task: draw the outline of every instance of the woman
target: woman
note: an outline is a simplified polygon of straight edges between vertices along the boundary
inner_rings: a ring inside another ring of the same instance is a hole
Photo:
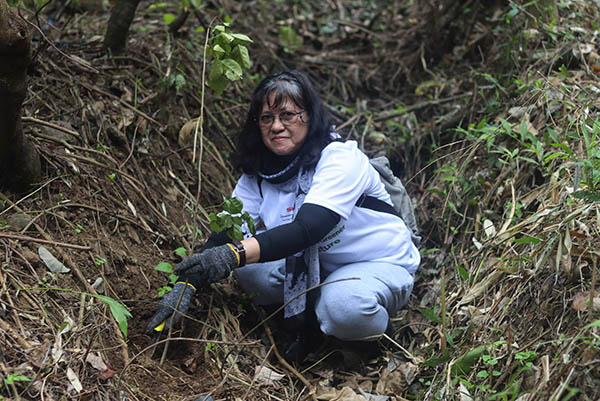
[[[243,173],[233,192],[261,229],[259,233],[240,242],[230,242],[222,235],[212,235],[203,251],[182,261],[173,269],[187,282],[179,282],[172,291],[164,297],[148,326],[150,331],[166,319],[169,326],[175,308],[185,314],[194,291],[199,284],[221,280],[234,271],[243,290],[255,295],[254,302],[265,306],[286,305],[284,312],[286,327],[302,334],[308,316],[314,313],[318,326],[323,333],[344,340],[371,340],[385,333],[390,318],[406,303],[413,287],[414,275],[420,262],[419,252],[411,240],[411,232],[397,215],[359,206],[366,195],[389,208],[391,201],[377,173],[354,141],[341,141],[338,135],[332,132],[327,111],[306,75],[294,70],[269,76],[260,82],[254,93],[246,121],[239,138],[238,157]],[[304,351],[291,348],[291,359],[299,359]],[[306,291],[320,283],[319,289]]]

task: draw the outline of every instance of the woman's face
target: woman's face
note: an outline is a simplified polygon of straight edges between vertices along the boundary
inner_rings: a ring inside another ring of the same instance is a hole
[[[275,102],[275,93],[270,93],[268,101],[263,104],[262,112],[259,117],[259,125],[261,132],[263,142],[268,149],[278,156],[283,156],[290,155],[298,151],[306,140],[308,129],[308,117],[305,111],[288,98],[284,98],[279,106],[271,107]]]

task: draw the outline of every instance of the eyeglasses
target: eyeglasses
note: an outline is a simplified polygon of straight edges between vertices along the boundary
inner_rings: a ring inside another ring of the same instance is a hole
[[[304,122],[301,115],[304,113],[304,109],[298,112],[284,111],[278,114],[278,118],[283,125],[288,126],[293,124],[297,122],[298,116],[300,116],[301,121]],[[262,127],[268,127],[272,125],[275,121],[276,115],[268,113],[264,113],[266,114],[261,114],[258,118],[259,125]]]

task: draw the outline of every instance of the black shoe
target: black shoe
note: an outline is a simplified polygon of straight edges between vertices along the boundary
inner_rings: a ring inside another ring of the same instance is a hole
[[[297,332],[289,343],[285,345],[284,349],[281,355],[287,362],[292,363],[299,364],[304,361],[308,354],[308,350],[306,336],[303,332]]]

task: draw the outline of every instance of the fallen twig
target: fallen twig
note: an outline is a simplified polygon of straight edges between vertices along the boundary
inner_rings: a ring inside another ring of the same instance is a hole
[[[51,245],[61,247],[74,249],[81,250],[89,250],[93,249],[89,246],[87,246],[72,244],[37,238],[27,236],[12,234],[4,233],[0,233],[0,238],[4,238],[23,241],[29,242],[33,242]]]

